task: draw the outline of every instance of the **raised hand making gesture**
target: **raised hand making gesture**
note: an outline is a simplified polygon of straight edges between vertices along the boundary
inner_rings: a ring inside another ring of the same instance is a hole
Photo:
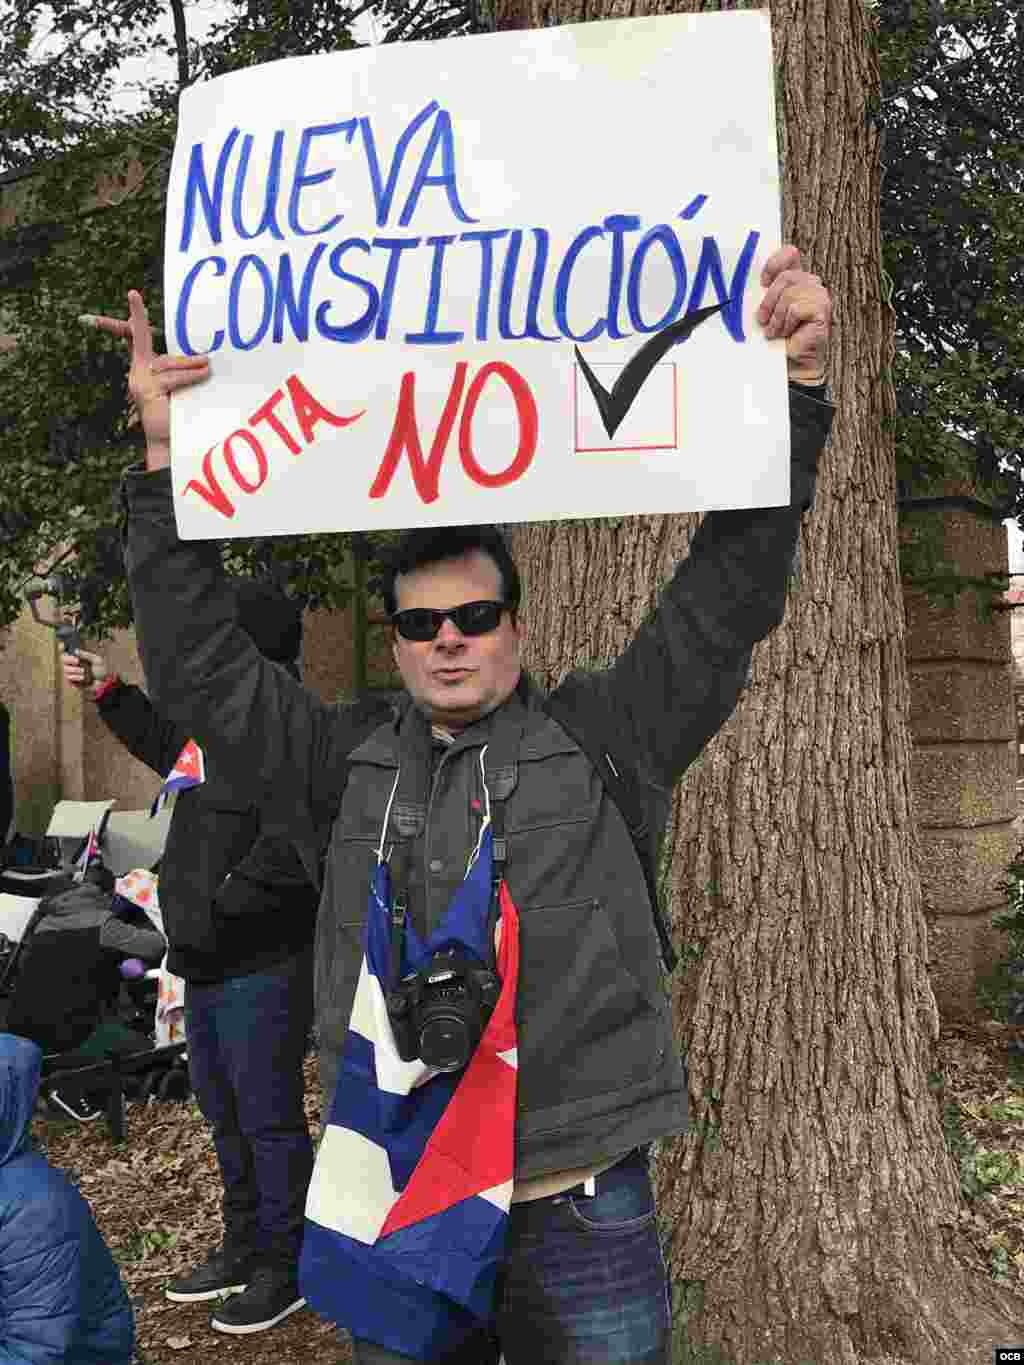
[[[170,464],[170,395],[177,390],[191,386],[208,378],[210,366],[208,358],[203,356],[184,356],[154,355],[152,332],[146,308],[141,294],[133,290],[128,293],[129,319],[118,319],[106,316],[87,314],[80,317],[79,322],[131,342],[131,359],[128,380],[129,394],[138,413],[147,441],[146,465],[151,471]]]

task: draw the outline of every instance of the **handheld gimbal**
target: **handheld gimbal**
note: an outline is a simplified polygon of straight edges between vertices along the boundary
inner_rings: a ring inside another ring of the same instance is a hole
[[[37,623],[53,630],[57,640],[67,654],[77,656],[81,648],[81,635],[79,626],[62,607],[62,601],[69,585],[64,575],[53,573],[47,578],[30,579],[25,589],[25,597],[33,618]],[[39,600],[45,597],[52,597],[57,605],[58,619],[48,619],[41,614],[38,605]],[[88,664],[84,664],[87,684],[91,670]]]

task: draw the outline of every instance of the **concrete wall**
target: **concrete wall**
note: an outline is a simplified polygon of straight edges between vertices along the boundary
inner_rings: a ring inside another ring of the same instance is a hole
[[[976,984],[1006,952],[1005,936],[992,926],[993,914],[1005,912],[1005,899],[996,887],[1014,850],[1017,752],[1012,690],[1009,612],[997,611],[985,619],[972,592],[962,593],[952,607],[929,603],[923,593],[907,592],[907,653],[910,688],[910,724],[914,741],[913,774],[923,858],[923,891],[931,925],[930,950],[932,976],[941,1011],[946,1018],[969,1018],[977,1012]],[[1006,528],[990,525],[970,511],[946,508],[927,513],[941,523],[945,558],[970,577],[1008,569]]]

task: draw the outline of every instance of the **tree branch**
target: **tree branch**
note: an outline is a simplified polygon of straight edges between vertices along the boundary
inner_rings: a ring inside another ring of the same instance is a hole
[[[896,87],[883,89],[883,100],[887,102],[913,91],[917,87],[940,78],[945,79],[973,65],[978,61],[990,64],[987,54],[981,51],[959,59],[947,65],[931,67]]]
[[[379,7],[380,0],[364,0],[364,3],[358,5],[352,10],[346,11],[346,21],[349,26],[365,13],[375,9]]]
[[[87,39],[93,34],[101,30],[105,16],[98,16],[92,25],[85,26],[79,31],[69,37],[64,46],[51,57],[39,62],[39,68],[44,71],[58,68],[70,55],[83,52]],[[127,6],[121,18],[122,25],[127,25],[142,8],[146,0],[133,0]],[[46,33],[37,37],[37,48],[56,32],[56,25]]]
[[[439,38],[448,36],[452,36],[452,23],[454,18],[459,15],[458,9],[430,23],[423,28],[414,30],[412,37],[419,42],[429,40],[435,36]]]
[[[170,0],[170,5],[173,18],[177,59],[178,81],[179,91],[184,90],[190,83],[188,44],[188,39],[183,0]]]
[[[431,0],[420,0],[419,4],[411,4],[405,15],[395,28],[389,31],[383,41],[389,43],[398,41],[409,29],[414,27],[416,21],[429,4]]]

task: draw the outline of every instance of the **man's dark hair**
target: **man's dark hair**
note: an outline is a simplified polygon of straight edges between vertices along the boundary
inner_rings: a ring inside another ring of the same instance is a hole
[[[397,609],[395,578],[421,568],[478,551],[490,557],[499,571],[501,582],[501,600],[506,603],[514,621],[521,599],[521,585],[518,571],[503,535],[494,524],[419,529],[406,532],[394,546],[386,561],[381,580],[381,589],[388,615],[393,615]]]

